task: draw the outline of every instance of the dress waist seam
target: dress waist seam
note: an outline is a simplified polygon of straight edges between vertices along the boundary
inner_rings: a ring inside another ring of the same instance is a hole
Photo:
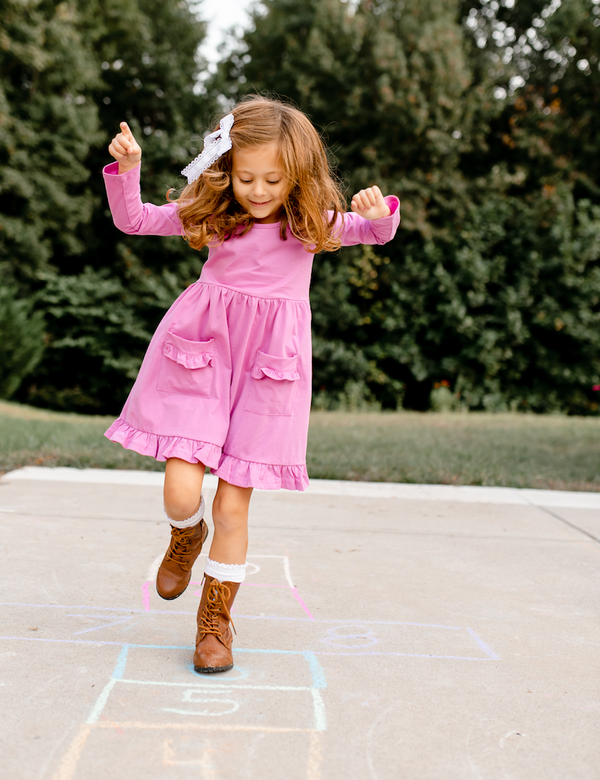
[[[200,277],[195,284],[200,284],[232,291],[237,294],[243,295],[249,298],[254,298],[263,300],[284,301],[289,301],[293,303],[305,303],[309,305],[310,301],[309,297],[297,299],[285,296],[264,296],[258,295],[234,288],[229,286],[206,281]]]

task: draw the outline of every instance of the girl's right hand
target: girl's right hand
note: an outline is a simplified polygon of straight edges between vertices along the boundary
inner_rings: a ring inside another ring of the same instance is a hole
[[[121,132],[116,135],[112,140],[108,148],[109,152],[119,164],[119,174],[125,173],[139,165],[141,160],[142,152],[129,127],[125,121],[120,123]]]

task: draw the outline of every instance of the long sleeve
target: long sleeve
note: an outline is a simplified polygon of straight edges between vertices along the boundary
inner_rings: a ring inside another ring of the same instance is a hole
[[[170,203],[160,206],[142,202],[140,192],[140,166],[120,175],[118,173],[118,162],[107,165],[104,169],[103,173],[110,208],[115,226],[124,233],[138,235],[183,235],[182,225],[179,219],[177,203]]]
[[[396,196],[388,196],[384,199],[391,211],[390,215],[376,220],[368,220],[353,212],[348,212],[338,218],[336,229],[340,231],[340,236],[343,246],[347,246],[359,244],[385,244],[393,238],[400,223],[400,202]]]

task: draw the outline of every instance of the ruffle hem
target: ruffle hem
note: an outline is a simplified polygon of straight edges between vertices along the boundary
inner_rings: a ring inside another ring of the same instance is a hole
[[[275,490],[282,489],[304,491],[308,486],[309,482],[306,465],[278,465],[259,463],[241,460],[229,455],[223,455],[218,469],[211,469],[212,473],[230,483],[242,487],[250,487],[267,490]]]
[[[192,463],[200,462],[212,469],[217,467],[221,458],[221,447],[214,444],[175,436],[164,436],[135,429],[119,417],[104,434],[108,439],[140,454],[152,457],[156,460],[161,462],[173,457]]]
[[[165,436],[136,430],[119,417],[104,434],[108,439],[140,454],[152,457],[158,461],[165,461],[169,458],[176,457],[191,463],[200,462],[209,467],[212,473],[233,485],[268,490],[282,489],[304,491],[310,485],[306,465],[284,465],[257,463],[238,459],[232,456],[222,454],[221,447],[213,444],[179,437]]]

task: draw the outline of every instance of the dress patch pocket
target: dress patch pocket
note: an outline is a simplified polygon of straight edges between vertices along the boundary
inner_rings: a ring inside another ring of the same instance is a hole
[[[245,407],[246,411],[256,414],[268,416],[291,416],[296,383],[300,376],[297,370],[298,355],[289,358],[270,355],[259,350],[251,374],[253,379]]]
[[[214,338],[206,341],[191,341],[183,338],[169,331],[163,344],[162,351],[162,357],[157,387],[158,391],[196,396],[206,398],[210,397],[212,393],[214,374]]]

